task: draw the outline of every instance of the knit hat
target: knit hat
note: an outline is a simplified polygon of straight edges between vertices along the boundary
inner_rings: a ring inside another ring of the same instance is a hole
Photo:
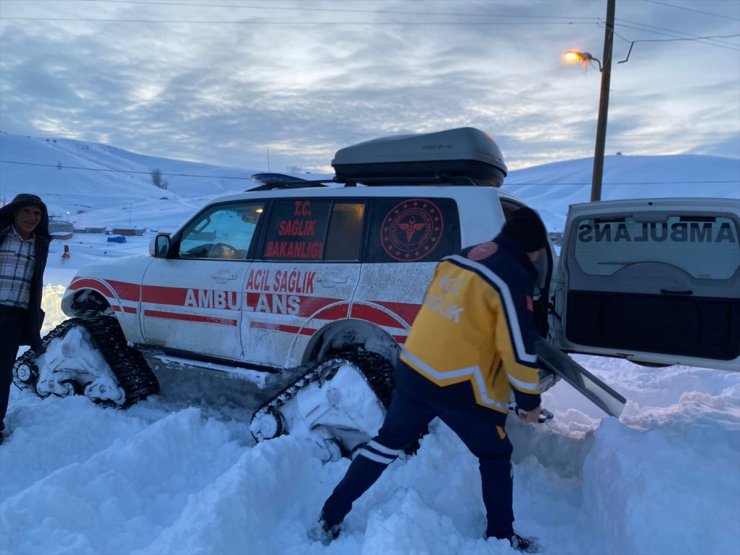
[[[501,234],[510,238],[517,242],[522,249],[527,253],[536,251],[548,245],[547,232],[542,221],[534,210],[525,207],[517,210],[509,216],[502,229]]]

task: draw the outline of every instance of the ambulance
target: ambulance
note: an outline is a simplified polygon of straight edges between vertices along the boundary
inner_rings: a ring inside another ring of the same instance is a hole
[[[437,262],[463,248],[495,237],[508,216],[525,205],[502,187],[507,171],[499,146],[488,134],[471,127],[433,133],[387,137],[340,149],[332,162],[336,175],[326,181],[306,181],[262,174],[253,189],[212,200],[174,232],[153,236],[149,255],[84,267],[64,293],[63,310],[70,318],[47,336],[42,353],[23,355],[15,365],[15,382],[42,395],[84,394],[96,401],[125,406],[147,396],[190,383],[191,376],[227,378],[225,387],[197,386],[194,394],[205,397],[217,390],[217,401],[235,403],[252,411],[251,430],[258,441],[302,428],[347,453],[376,432],[392,392],[392,367],[412,325]],[[538,345],[543,389],[563,378],[610,414],[618,415],[626,399],[573,361],[569,352],[624,358],[648,366],[684,365],[740,371],[740,199],[664,198],[584,203],[571,206],[558,257],[552,245],[538,263],[539,279],[533,308],[541,339]],[[80,333],[105,362],[74,369],[59,352]]]

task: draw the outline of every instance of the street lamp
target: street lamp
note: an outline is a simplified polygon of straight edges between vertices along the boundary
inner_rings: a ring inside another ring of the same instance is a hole
[[[585,65],[593,61],[597,63],[600,73],[602,70],[602,65],[600,60],[592,56],[591,53],[572,50],[564,52],[562,56],[564,61],[571,64],[581,64]]]
[[[607,14],[605,32],[603,62],[593,57],[590,53],[571,50],[564,53],[562,58],[568,63],[589,63],[593,61],[597,62],[601,76],[600,98],[597,125],[592,181],[591,194],[591,201],[597,201],[601,199],[604,157],[608,110],[613,38],[614,32],[615,6],[615,0],[607,0]]]

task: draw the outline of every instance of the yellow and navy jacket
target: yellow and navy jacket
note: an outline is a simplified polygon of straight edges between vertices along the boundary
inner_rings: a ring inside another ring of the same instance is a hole
[[[524,251],[508,237],[500,235],[495,240],[465,249],[459,254],[446,257],[439,263],[425,296],[424,302],[413,324],[401,354],[396,374],[397,387],[406,393],[454,408],[491,415],[491,410],[505,418],[513,392],[517,406],[525,410],[530,410],[540,405],[538,370],[534,348],[537,332],[534,320],[532,296],[537,272]]]

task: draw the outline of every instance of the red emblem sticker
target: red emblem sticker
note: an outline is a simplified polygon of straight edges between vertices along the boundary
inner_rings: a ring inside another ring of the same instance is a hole
[[[381,244],[388,256],[395,260],[409,262],[422,259],[435,249],[441,239],[444,228],[442,213],[434,203],[424,199],[409,199],[398,204],[391,209],[383,220],[381,227]]]
[[[533,300],[531,296],[527,295],[526,298],[526,306],[528,311],[533,312],[534,307],[533,304]]]
[[[489,257],[493,255],[498,249],[497,244],[491,242],[487,242],[474,246],[468,253],[468,258],[475,261],[479,261]]]

